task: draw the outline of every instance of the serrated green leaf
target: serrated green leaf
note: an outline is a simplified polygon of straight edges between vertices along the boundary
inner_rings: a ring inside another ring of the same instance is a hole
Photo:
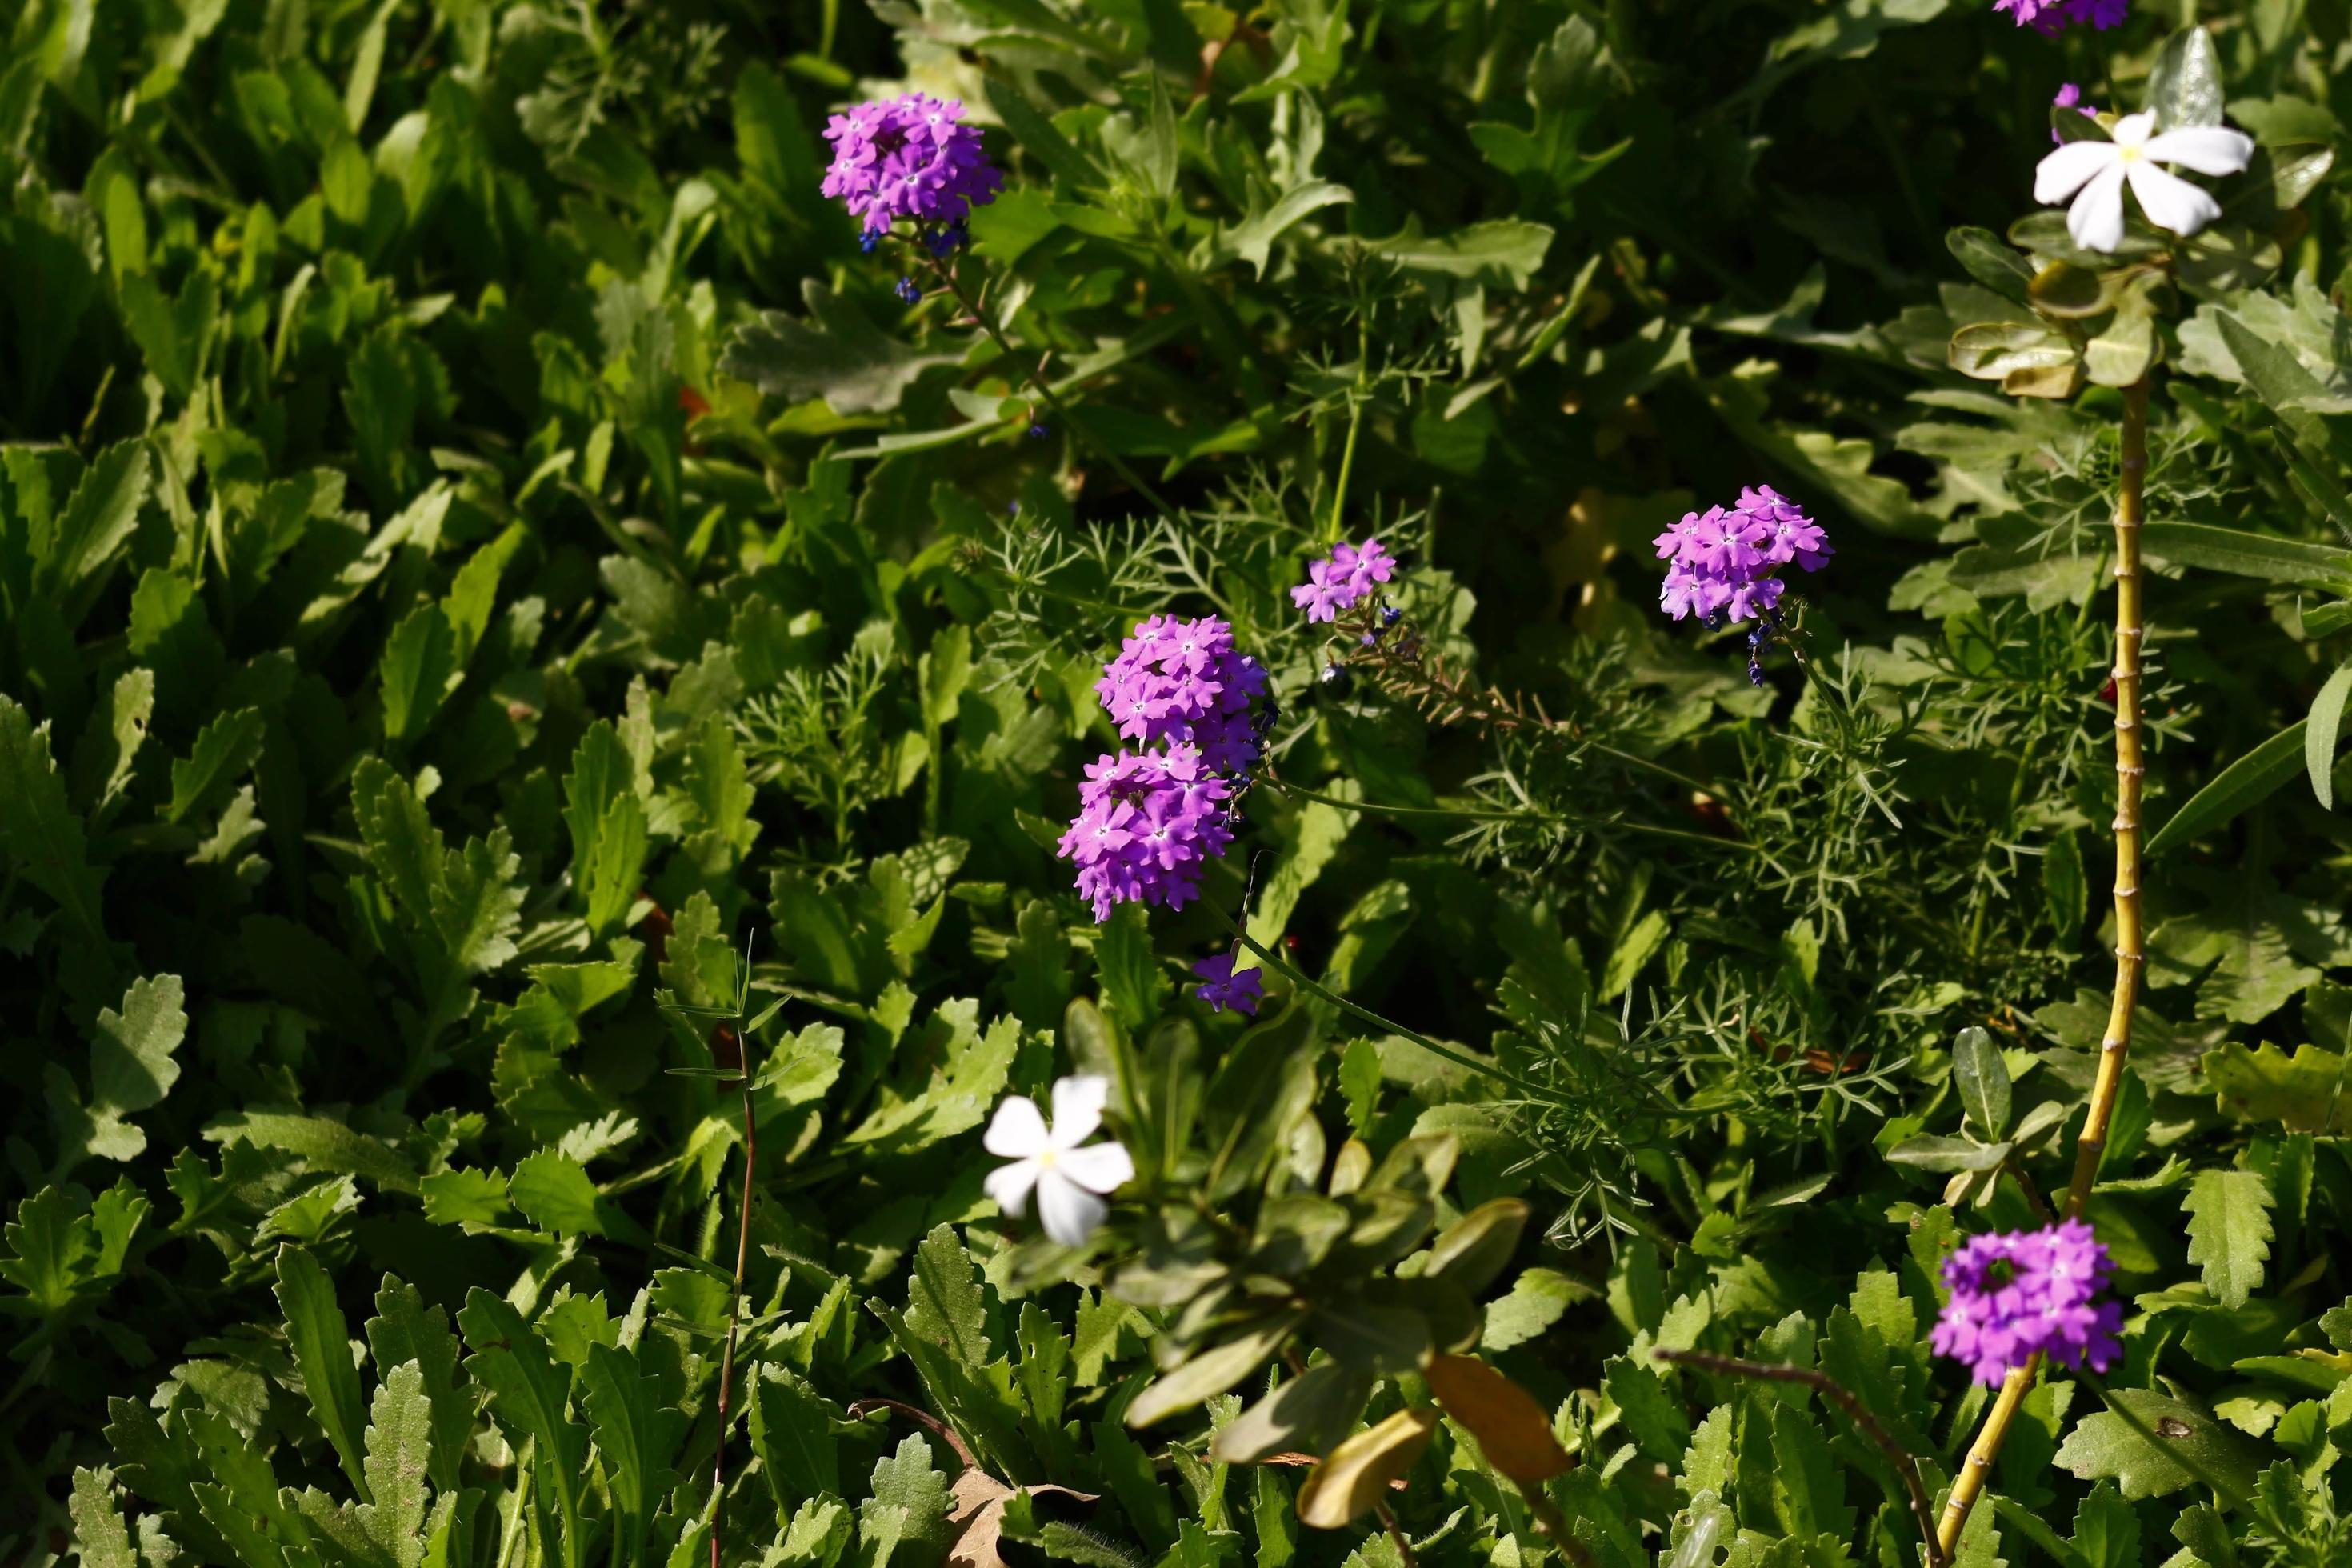
[[[299,1156],[316,1171],[361,1176],[398,1193],[415,1194],[419,1189],[417,1173],[397,1152],[378,1140],[326,1118],[283,1112],[243,1110],[219,1117],[201,1130],[203,1138],[223,1143],[243,1138],[259,1148],[282,1150]]]
[[[2080,1554],[2084,1568],[2136,1568],[2142,1561],[2139,1551],[2140,1532],[2138,1520],[2113,1480],[2102,1479],[2094,1487],[2076,1510],[2071,1543]]]
[[[2267,1041],[2253,1050],[2234,1042],[2204,1055],[2200,1065],[2221,1110],[2245,1121],[2279,1122],[2293,1130],[2327,1134],[2352,1122],[2352,1061],[2344,1054],[2305,1044],[2290,1057]]]
[[[2270,1213],[2273,1199],[2267,1182],[2255,1171],[2209,1169],[2199,1172],[2182,1205],[2188,1215],[2189,1261],[2200,1267],[2207,1291],[2223,1307],[2233,1309],[2243,1306],[2263,1281],[2273,1233]]]
[[[677,1479],[669,1467],[684,1432],[684,1416],[665,1405],[659,1379],[640,1374],[634,1354],[602,1343],[591,1345],[579,1373],[582,1399],[604,1464],[616,1519],[615,1560],[630,1563],[642,1560],[656,1510]]]
[[[562,1235],[606,1235],[610,1207],[580,1162],[553,1150],[542,1150],[519,1162],[508,1184],[508,1194],[514,1205],[539,1228]]]
[[[1510,1349],[1538,1338],[1558,1321],[1570,1307],[1598,1296],[1591,1287],[1558,1271],[1538,1267],[1523,1270],[1508,1292],[1486,1304],[1481,1348],[1491,1352]]]
[[[121,1010],[108,1009],[100,1013],[91,1044],[91,1111],[102,1117],[119,1117],[144,1110],[161,1102],[181,1074],[174,1054],[184,1037],[187,1024],[180,977],[169,974],[133,982],[124,994]],[[144,1148],[144,1133],[136,1133],[136,1142]]]
[[[829,1425],[842,1414],[793,1370],[772,1363],[759,1367],[749,1390],[751,1437],[780,1515],[811,1500],[838,1494],[841,1489],[838,1445]]]
[[[37,531],[31,542],[33,559],[32,593],[68,607],[87,605],[93,596],[89,589],[131,542],[152,482],[152,468],[147,441],[132,437],[102,450],[80,477],[65,509],[47,533]],[[68,607],[64,616],[68,631],[79,623],[79,609]]]
[[[110,1468],[80,1467],[75,1469],[68,1511],[75,1527],[75,1543],[84,1568],[141,1568],[113,1495],[113,1473]]]
[[[649,845],[647,816],[635,793],[634,763],[611,721],[601,720],[588,729],[573,754],[572,767],[565,781],[565,818],[572,847],[572,882],[593,934],[602,935],[617,926],[635,900]]]
[[[475,1383],[488,1389],[491,1413],[515,1448],[530,1443],[539,1497],[552,1502],[564,1568],[580,1568],[585,1542],[581,1500],[587,1462],[586,1431],[566,1415],[568,1386],[564,1373],[549,1358],[546,1343],[509,1303],[476,1286],[458,1314],[458,1325],[472,1352],[465,1363]]]
[[[916,1250],[905,1320],[908,1330],[939,1345],[968,1371],[977,1372],[990,1361],[992,1352],[978,1268],[951,1226],[942,1224],[933,1228]]]
[[[82,819],[68,807],[62,782],[51,758],[48,725],[34,726],[26,710],[5,695],[0,695],[0,797],[10,804],[0,815],[0,848],[5,848],[15,870],[56,902],[73,924],[79,937],[103,949],[106,941],[100,895],[105,875],[90,864]]]
[[[387,640],[377,670],[383,732],[387,744],[404,746],[422,734],[442,704],[459,666],[457,640],[446,616],[437,604],[418,605],[397,625]]]
[[[945,1476],[933,1468],[926,1441],[919,1433],[907,1436],[894,1454],[878,1460],[873,1472],[870,1494],[859,1508],[859,1538],[867,1553],[862,1568],[938,1568],[953,1542],[949,1489]]]
[[[914,349],[881,332],[860,310],[814,278],[803,280],[805,319],[772,310],[737,329],[719,359],[721,374],[752,384],[763,393],[796,404],[818,397],[841,415],[887,413],[897,408],[908,389],[927,369],[961,361],[962,351]]]
[[[400,1568],[418,1568],[424,1560],[426,1543],[423,1537],[431,1495],[428,1477],[434,1443],[434,1415],[422,1371],[414,1361],[394,1365],[384,1373],[371,1408],[371,1421],[365,1434],[365,1468],[374,1501],[362,1504],[357,1518],[367,1537]]]
[[[457,1382],[458,1344],[441,1306],[426,1307],[415,1289],[386,1274],[374,1298],[375,1313],[363,1327],[376,1366],[394,1367],[412,1363],[419,1369],[419,1390],[431,1407],[433,1439],[427,1472],[435,1491],[453,1494],[458,1487],[459,1467],[474,1425],[475,1403],[472,1390]]]
[[[1692,1431],[1682,1401],[1672,1394],[1654,1370],[1629,1357],[1619,1356],[1603,1367],[1602,1389],[1620,1412],[1626,1431],[1647,1455],[1668,1467],[1679,1463],[1692,1440]]]
[[[276,1295],[285,1317],[289,1344],[316,1418],[363,1503],[373,1500],[373,1488],[364,1462],[362,1438],[364,1405],[346,1321],[336,1302],[332,1280],[314,1256],[300,1247],[285,1246],[278,1253]]]
[[[2221,1427],[2198,1407],[2147,1389],[2116,1389],[2108,1394],[2155,1437],[2143,1437],[2132,1423],[2112,1410],[2095,1411],[2079,1422],[2057,1452],[2054,1462],[2084,1480],[2114,1479],[2126,1502],[2168,1495],[2198,1483],[2198,1472],[2172,1456],[2184,1453],[2204,1473],[2244,1497],[2254,1484],[2250,1445],[2235,1433]]]

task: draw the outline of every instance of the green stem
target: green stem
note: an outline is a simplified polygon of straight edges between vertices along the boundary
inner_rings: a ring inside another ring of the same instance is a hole
[[[1174,521],[1178,510],[1085,425],[1025,360],[994,323],[963,289],[952,268],[943,258],[933,257],[929,263],[973,322],[978,325],[1035,392],[1078,437],[1105,459],[1133,488],[1146,498],[1161,515]]]
[[[1369,317],[1359,315],[1359,359],[1355,386],[1350,390],[1349,422],[1328,524],[1326,532],[1327,542],[1335,542],[1341,537],[1342,516],[1356,456],[1363,412],[1369,402],[1368,390],[1370,347]]]
[[[1264,963],[1287,977],[1303,991],[1352,1016],[1370,1026],[1406,1040],[1458,1066],[1539,1097],[1547,1097],[1546,1089],[1490,1062],[1483,1062],[1369,1010],[1324,987],[1247,933],[1221,906],[1210,901],[1207,905],[1240,942]]]

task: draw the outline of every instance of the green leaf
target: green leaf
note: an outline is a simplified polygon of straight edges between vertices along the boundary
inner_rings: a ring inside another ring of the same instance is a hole
[[[1140,1428],[1225,1392],[1249,1375],[1265,1368],[1306,1318],[1306,1312],[1293,1310],[1265,1318],[1160,1373],[1129,1406],[1125,1417],[1128,1426]]]
[[[458,1325],[473,1352],[465,1363],[473,1381],[488,1390],[491,1412],[515,1448],[530,1444],[539,1497],[554,1502],[564,1568],[580,1568],[584,1544],[581,1496],[588,1463],[585,1430],[566,1415],[568,1386],[564,1373],[548,1357],[546,1342],[509,1303],[476,1286],[458,1314]]]
[[[214,805],[260,754],[267,725],[261,712],[248,708],[224,714],[199,731],[189,758],[173,762],[171,771],[172,795],[163,814],[165,821],[176,823]]]
[[[1542,265],[1556,233],[1550,226],[1517,218],[1472,223],[1437,237],[1423,235],[1419,214],[1411,214],[1400,233],[1383,240],[1360,242],[1364,250],[1392,261],[1403,272],[1423,278],[1476,282],[1489,288],[1525,291]]]
[[[371,1423],[365,1434],[365,1468],[374,1501],[362,1505],[357,1517],[365,1534],[401,1568],[419,1568],[426,1550],[423,1535],[431,1492],[427,1479],[433,1448],[434,1414],[422,1371],[415,1362],[396,1364],[384,1373],[371,1409]]]
[[[91,1047],[91,1110],[100,1114],[125,1115],[149,1109],[162,1100],[179,1077],[181,1068],[173,1055],[184,1037],[187,1025],[182,982],[176,974],[134,981],[125,993],[120,1013],[110,1008],[100,1013]]]
[[[2242,1307],[2263,1282],[2273,1232],[2270,1214],[2273,1197],[2263,1176],[2252,1170],[2209,1169],[2199,1172],[2182,1205],[2188,1215],[2189,1262],[2200,1266],[2207,1292],[2224,1308]]]
[[[2232,763],[2180,807],[2149,840],[2144,853],[2151,858],[2223,825],[2265,799],[2290,778],[2304,758],[2306,721],[2297,721]]]
[[[242,1138],[258,1148],[282,1150],[299,1156],[315,1171],[362,1176],[391,1190],[412,1194],[419,1192],[418,1174],[400,1155],[382,1142],[326,1118],[283,1112],[245,1110],[228,1113],[206,1125],[201,1133],[207,1141],[227,1143]]]
[[[859,310],[813,277],[802,282],[806,320],[772,310],[736,329],[720,357],[720,374],[751,383],[764,394],[795,404],[821,397],[837,414],[851,416],[895,411],[908,389],[927,369],[960,362],[962,350],[917,350],[884,334]]]
[[[346,1321],[335,1300],[333,1285],[325,1269],[308,1250],[287,1245],[278,1252],[276,1295],[286,1319],[289,1344],[314,1415],[363,1502],[374,1500],[373,1488],[364,1462],[362,1439],[364,1405]]]
[[[131,542],[142,507],[150,490],[152,470],[147,441],[134,437],[104,449],[81,475],[64,510],[50,530],[36,530],[31,542],[33,561],[31,588],[34,595],[62,605],[68,632],[78,626],[81,616],[71,605],[86,605],[95,595],[89,591]]]
[[[1653,910],[1642,916],[1617,942],[1605,967],[1599,995],[1606,1001],[1625,994],[1650,958],[1664,945],[1671,931],[1670,920],[1664,910]]]
[[[10,804],[0,814],[0,843],[16,872],[52,899],[74,924],[79,937],[102,951],[106,943],[100,896],[105,875],[89,864],[82,821],[68,805],[65,791],[50,754],[48,724],[35,728],[26,710],[0,693],[0,797]]]
[[[422,735],[442,703],[459,668],[457,643],[448,618],[438,605],[427,604],[416,606],[398,624],[386,642],[377,668],[384,740],[393,746],[404,745]]]
[[[93,710],[72,758],[71,793],[79,809],[101,819],[123,795],[130,782],[153,712],[155,680],[152,671],[141,667],[118,677],[104,705]]]
[[[419,1391],[430,1405],[434,1438],[427,1473],[436,1491],[454,1494],[458,1488],[459,1468],[474,1426],[475,1404],[472,1390],[457,1383],[458,1345],[443,1307],[426,1307],[415,1289],[386,1274],[374,1298],[375,1314],[363,1326],[374,1363],[380,1368],[413,1363],[419,1369]]]
[[[4,1234],[12,1256],[0,1259],[0,1277],[23,1290],[44,1314],[55,1315],[72,1304],[79,1286],[93,1275],[98,1248],[95,1226],[88,1215],[75,1213],[73,1202],[57,1186],[47,1186],[21,1203]]]
[[[2267,1042],[2252,1050],[2235,1042],[2203,1055],[2200,1064],[2207,1081],[2217,1096],[2217,1108],[2243,1121],[2277,1121],[2297,1131],[2329,1133],[2352,1124],[2352,1102],[2346,1090],[2352,1088],[2352,1062],[2345,1055],[2305,1043],[2290,1057]]]
[[[1602,1389],[1619,1410],[1626,1430],[1645,1454],[1670,1468],[1679,1464],[1693,1437],[1690,1424],[1682,1401],[1672,1394],[1654,1369],[1627,1356],[1618,1356],[1603,1367]]]
[[[2035,278],[2034,270],[2007,240],[1982,227],[1962,226],[1947,231],[1947,247],[1966,271],[1981,284],[2006,298],[2023,305]]]
[[[1008,75],[990,75],[985,85],[989,103],[1025,153],[1036,157],[1053,175],[1081,190],[1097,188],[1107,183],[1101,171],[1092,159],[1063,135],[1049,118],[1024,96]]]
[[[806,1501],[840,1493],[839,1448],[830,1424],[841,1415],[814,1387],[790,1368],[772,1363],[761,1365],[749,1391],[751,1438],[780,1515]]]
[[[1567,1275],[1539,1267],[1524,1269],[1507,1294],[1486,1304],[1481,1348],[1492,1352],[1511,1349],[1539,1337],[1564,1315],[1569,1307],[1597,1296],[1592,1288]]]
[[[2324,809],[2333,810],[2333,773],[2340,723],[2347,698],[2352,698],[2352,661],[2347,661],[2332,673],[2317,695],[2305,720],[2305,767],[2315,796]]]
[[[2197,1473],[2174,1455],[2184,1455],[2206,1474],[2244,1497],[2253,1489],[2252,1447],[2235,1432],[2221,1426],[2197,1406],[2147,1389],[2109,1390],[2108,1397],[2130,1414],[2132,1422],[2112,1410],[2096,1411],[2084,1417],[2067,1436],[2053,1461],[2084,1480],[2114,1479],[2126,1502],[2164,1496],[2200,1483]],[[2154,1436],[2142,1437],[2133,1422]]]
[[[75,1525],[75,1542],[83,1568],[141,1568],[113,1496],[114,1477],[110,1468],[79,1467],[74,1471],[68,1512]]]
[[[1347,1110],[1349,1124],[1359,1138],[1368,1136],[1377,1118],[1383,1075],[1378,1047],[1370,1039],[1359,1038],[1351,1041],[1342,1054],[1339,1073],[1339,1084]]]
[[[2352,552],[2210,525],[2187,522],[2152,522],[2142,525],[2141,542],[2146,555],[2161,562],[2259,579],[2337,591],[2352,585]]]
[[[2080,1553],[2084,1568],[2136,1568],[2141,1563],[2139,1523],[2136,1515],[2113,1480],[2102,1479],[2094,1487],[2076,1510],[2071,1544]]]
[[[1307,180],[1286,188],[1271,204],[1261,208],[1254,206],[1242,221],[1218,232],[1215,242],[1220,255],[1248,263],[1256,276],[1264,277],[1275,241],[1311,214],[1328,206],[1355,201],[1353,193],[1347,187],[1329,181]]]
[[[1326,1358],[1288,1380],[1214,1432],[1209,1457],[1218,1463],[1255,1464],[1280,1451],[1319,1453],[1339,1440],[1360,1415],[1373,1386],[1370,1379]]]
[[[2220,63],[2210,38],[2201,27],[2191,25],[2174,32],[2160,48],[2148,79],[2144,107],[2155,111],[2161,130],[2221,124],[2224,100]]]
[[[2011,1076],[2000,1050],[1985,1029],[1973,1026],[1962,1029],[1954,1040],[1953,1077],[1964,1108],[1984,1137],[1997,1141],[2007,1133],[2011,1115],[2012,1092]]]
[[[604,935],[618,925],[636,899],[649,847],[647,816],[636,792],[635,765],[611,721],[600,720],[589,728],[574,752],[572,770],[565,781],[565,818],[572,847],[572,882],[593,935]]]
[[[2042,882],[2045,906],[2053,925],[2062,937],[2070,939],[2079,932],[2088,914],[2088,886],[2078,834],[2070,829],[2055,833],[2042,859]]]
[[[614,1558],[620,1563],[643,1561],[656,1510],[667,1497],[677,1479],[669,1468],[685,1428],[684,1415],[665,1405],[660,1379],[640,1375],[634,1353],[599,1343],[591,1345],[579,1373],[581,1394],[605,1469],[617,1522]]]
[[[604,1236],[610,1233],[618,1213],[602,1194],[580,1162],[555,1150],[542,1150],[518,1162],[507,1191],[515,1206],[539,1228],[562,1235]]]
[[[868,1552],[862,1568],[937,1568],[953,1542],[947,1478],[932,1467],[927,1442],[920,1434],[909,1434],[893,1455],[877,1461],[873,1472],[870,1494],[859,1509],[859,1539]]]
[[[940,1346],[967,1371],[977,1373],[990,1361],[992,1349],[978,1269],[950,1225],[942,1224],[933,1228],[917,1248],[904,1320],[909,1331]]]

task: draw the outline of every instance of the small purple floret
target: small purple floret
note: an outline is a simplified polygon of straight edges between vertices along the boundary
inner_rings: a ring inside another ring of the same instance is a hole
[[[2112,1260],[2088,1224],[2071,1219],[2034,1231],[1982,1235],[1970,1238],[1944,1261],[1943,1278],[1950,1295],[1930,1341],[1936,1352],[1966,1362],[1979,1384],[1996,1385],[2040,1352],[2058,1365],[2105,1372],[2120,1354],[2121,1306],[2113,1300],[2095,1300],[2113,1271]]]
[[[1226,952],[1201,961],[1192,965],[1192,973],[1203,982],[1196,989],[1197,996],[1218,1011],[1229,1008],[1240,1014],[1255,1017],[1262,998],[1262,973],[1255,968],[1234,973],[1234,955]]]
[[[2046,37],[2053,37],[2070,24],[2084,24],[2102,31],[2121,24],[2127,15],[2128,0],[1994,0],[1994,11],[2009,14],[2019,26],[2031,26]]]
[[[1290,589],[1295,606],[1305,611],[1309,623],[1327,623],[1370,595],[1375,585],[1392,580],[1397,561],[1376,538],[1357,546],[1343,542],[1336,545],[1328,556],[1310,563],[1307,583]]]

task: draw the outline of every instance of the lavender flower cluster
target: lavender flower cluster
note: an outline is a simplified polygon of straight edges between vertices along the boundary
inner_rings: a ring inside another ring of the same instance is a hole
[[[2086,24],[2100,31],[2113,27],[2126,19],[2129,0],[1994,0],[1994,11],[2009,13],[2020,26],[2031,26],[2046,37],[2053,37],[2069,24]]]
[[[1117,903],[1135,900],[1179,910],[1198,894],[1202,868],[1232,843],[1231,810],[1242,776],[1261,752],[1251,708],[1267,686],[1264,666],[1233,648],[1231,626],[1213,616],[1192,621],[1156,616],[1138,625],[1096,688],[1123,736],[1143,749],[1104,755],[1086,768],[1078,815],[1060,842],[1059,855],[1076,863],[1076,889],[1089,900],[1097,921],[1107,920]]]
[[[1390,582],[1397,563],[1377,539],[1369,539],[1360,546],[1338,543],[1328,557],[1310,563],[1308,582],[1289,590],[1295,606],[1304,610],[1310,624],[1333,622],[1339,613],[1349,609],[1370,595],[1375,585]]]
[[[862,224],[869,239],[889,232],[898,220],[935,225],[934,237],[944,237],[950,249],[971,207],[991,204],[1002,184],[1002,175],[988,160],[979,130],[961,123],[962,104],[912,91],[895,99],[869,101],[831,116],[823,135],[833,143],[833,159],[822,185],[824,195],[839,199]]]
[[[1257,754],[1251,720],[1251,705],[1266,689],[1266,672],[1256,660],[1234,649],[1230,626],[1213,615],[1192,622],[1158,615],[1139,624],[1096,685],[1096,692],[1124,738],[1145,745],[1188,741],[1199,748],[1204,766],[1221,773],[1245,771]]]
[[[1676,620],[1695,615],[1711,626],[1722,616],[1735,625],[1746,619],[1772,620],[1784,586],[1776,573],[1792,563],[1810,572],[1817,570],[1833,554],[1822,530],[1793,503],[1767,485],[1743,489],[1735,508],[1712,507],[1705,513],[1691,512],[1654,540],[1658,556],[1670,563],[1661,593],[1661,608]]]
[[[2120,1353],[2121,1307],[2115,1300],[2095,1300],[2113,1271],[2112,1260],[2087,1224],[2071,1219],[2036,1231],[1988,1234],[1972,1237],[1945,1260],[1942,1276],[1950,1294],[1930,1341],[1936,1352],[1969,1363],[1977,1382],[1995,1385],[2040,1352],[2056,1364],[2105,1371]]]

